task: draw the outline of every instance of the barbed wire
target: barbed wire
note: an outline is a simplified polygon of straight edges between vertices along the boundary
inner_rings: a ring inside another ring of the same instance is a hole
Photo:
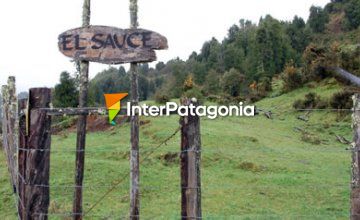
[[[128,151],[124,151],[123,149],[104,150],[100,149],[89,149],[79,150],[73,149],[75,150],[69,149],[56,149],[58,150],[50,149],[35,149],[19,148],[19,151],[32,152],[36,151],[45,152],[62,152],[66,153],[73,152],[96,152],[94,153],[109,152],[113,153],[115,152],[124,153],[128,153]],[[313,152],[356,152],[360,151],[360,149],[348,148],[343,147],[345,146],[325,146],[328,148],[343,148],[341,149],[308,149],[306,148],[311,148],[319,145],[311,145],[307,146],[301,145],[303,146],[292,146],[292,148],[296,150],[300,149]],[[189,152],[193,152],[198,153],[202,152],[217,153],[223,153],[227,151],[225,150],[219,150],[217,146],[204,146],[202,147],[207,149],[196,150],[188,149],[190,150],[176,151],[168,151],[165,153],[175,154],[179,154]],[[228,148],[232,148],[243,147],[240,145],[238,146],[228,146]],[[260,146],[257,148],[265,147],[269,147],[267,146]],[[165,152],[163,151],[157,151],[163,153]],[[147,150],[142,153],[147,153]],[[351,145],[349,144],[343,144],[346,145]]]
[[[120,184],[130,175],[130,170],[117,180],[114,184],[106,185],[86,185],[82,186],[68,185],[51,185],[53,184],[45,185],[27,184],[24,178],[18,172],[19,179],[29,186],[32,187],[61,188],[69,188],[73,189],[77,187],[92,189],[97,188],[109,188],[91,207],[83,213],[49,213],[45,214],[41,213],[35,213],[36,215],[59,216],[68,216],[81,215],[89,217],[108,217],[112,215],[103,215],[89,214],[101,201],[107,197],[113,197],[108,195],[114,190],[120,187]],[[307,185],[275,186],[226,186],[223,185],[219,186],[202,186],[201,190],[212,189],[252,189],[283,188],[293,187],[316,188],[350,188],[352,184],[341,184],[337,185],[317,184],[311,185]],[[28,149],[19,147],[17,150],[26,152],[37,151],[66,152],[113,152],[118,150],[121,152],[126,152],[119,149],[88,149],[84,150],[68,149]],[[140,164],[146,162],[148,158],[167,142],[179,132],[180,128],[179,126],[173,134],[172,134],[159,144],[152,149],[144,152],[145,156],[141,161]],[[302,149],[305,150],[309,150],[318,152],[359,152],[360,149],[348,148],[343,149]],[[215,150],[216,146],[208,146],[208,148],[215,148],[213,149],[199,150],[171,151],[165,153],[178,154],[194,151],[195,153],[206,152],[213,152],[224,153],[224,151]],[[288,112],[315,111],[359,111],[352,109],[293,109]],[[157,190],[172,189],[172,187],[155,186],[142,186],[141,189],[146,190]],[[17,209],[20,204],[24,208],[23,201],[19,197],[17,188],[14,194],[15,206]],[[308,216],[330,216],[332,215],[321,214],[319,215],[290,215],[293,216],[305,217]],[[194,187],[180,187],[180,189],[192,189],[197,190],[200,188]],[[263,215],[248,215],[229,215],[232,216],[261,216]],[[119,215],[124,218],[128,218],[130,215]],[[339,148],[336,146],[326,146],[329,148]],[[315,145],[310,146],[300,146],[303,148],[309,147],[310,148]],[[195,219],[195,217],[183,216],[181,217],[193,218]],[[293,147],[297,150],[301,147]],[[129,189],[129,185],[123,188]],[[178,186],[173,190],[179,190]],[[196,216],[196,219],[203,219],[201,218]],[[210,217],[212,215],[203,215],[205,216]],[[271,215],[265,214],[264,216],[269,216]],[[280,215],[272,215],[276,217]],[[226,218],[230,216],[222,216]],[[286,138],[292,138],[287,136],[286,136]],[[142,216],[143,218],[147,219],[146,217]],[[240,145],[235,147],[241,147]],[[119,196],[123,198],[125,196]],[[117,214],[116,217],[120,217]],[[219,216],[218,214],[213,216]]]
[[[85,212],[84,211],[84,216],[92,211],[100,202],[120,184],[129,176],[131,171],[128,171],[127,173],[116,182],[112,188],[111,188],[98,200]],[[175,131],[168,137],[150,151],[148,153],[145,157],[143,157],[139,164],[140,165],[151,156],[152,152],[153,153],[159,148],[172,138],[180,131],[180,127],[177,127]]]

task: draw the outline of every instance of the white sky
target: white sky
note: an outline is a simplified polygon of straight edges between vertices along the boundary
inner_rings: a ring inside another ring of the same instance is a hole
[[[2,0],[0,4],[0,85],[5,84],[9,75],[16,75],[18,91],[24,91],[31,87],[39,87],[43,86],[52,87],[58,82],[60,73],[64,70],[74,73],[75,69],[69,58],[62,55],[57,49],[57,36],[64,31],[81,25],[82,0]],[[186,0],[139,0],[139,19],[140,27],[158,32],[168,38],[169,50],[157,51],[158,61],[167,61],[178,56],[182,59],[186,59],[192,51],[199,51],[203,43],[214,36],[220,41],[226,36],[228,28],[242,18],[258,22],[260,17],[269,14],[280,20],[290,20],[296,15],[307,19],[311,5],[323,6],[331,0]],[[114,26],[126,29],[129,25],[129,19],[128,0],[92,0],[92,11],[91,24]],[[90,78],[94,77],[96,73],[108,67],[107,65],[91,63],[90,72]]]

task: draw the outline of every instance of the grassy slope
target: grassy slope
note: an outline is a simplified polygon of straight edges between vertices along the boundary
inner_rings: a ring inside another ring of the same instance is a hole
[[[326,97],[339,90],[339,86],[322,84],[314,88],[303,88],[281,96],[265,99],[256,104],[261,108],[272,109],[274,113],[274,120],[268,120],[263,115],[252,118],[240,118],[230,117],[213,120],[202,118],[201,125],[203,152],[202,157],[202,176],[203,214],[206,219],[347,219],[349,204],[349,177],[350,153],[344,150],[345,146],[335,141],[334,133],[351,139],[351,131],[349,117],[336,121],[337,114],[325,112],[312,113],[308,123],[297,120],[296,116],[300,114],[292,111],[291,104],[295,99],[303,97],[307,92],[312,91]],[[129,125],[125,124],[107,132],[89,133],[87,141],[87,148],[85,185],[95,187],[85,189],[84,201],[85,211],[107,190],[106,186],[112,184],[128,171]],[[163,159],[165,154],[179,151],[179,134],[141,165],[141,185],[142,189],[141,212],[143,219],[178,219],[180,204],[179,171],[178,161],[167,162]],[[74,149],[75,141],[75,133],[53,136],[51,162],[51,199],[51,212],[67,212],[71,210],[72,189],[56,188],[55,185],[73,185],[74,152],[62,152],[60,151]],[[143,155],[171,134],[178,127],[178,116],[143,119],[151,122],[141,127],[141,150]],[[104,216],[102,219],[116,219],[115,215],[119,216],[128,214],[128,188],[129,182],[128,177],[117,189],[88,215]],[[14,211],[3,154],[0,154],[0,217],[11,219]],[[301,141],[301,134],[292,129],[296,126],[306,129],[322,142],[319,146]],[[101,219],[94,216],[89,219]]]

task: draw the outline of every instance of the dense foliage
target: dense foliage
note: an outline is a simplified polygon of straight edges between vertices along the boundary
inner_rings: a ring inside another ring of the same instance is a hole
[[[78,104],[78,92],[76,84],[76,79],[70,76],[71,75],[67,72],[62,72],[60,76],[60,83],[55,86],[53,98],[53,105],[56,107],[76,107]]]
[[[261,18],[257,24],[243,19],[229,28],[227,35],[222,41],[212,38],[204,43],[200,51],[191,53],[187,60],[176,58],[166,62],[158,62],[153,69],[147,64],[141,64],[139,68],[139,92],[140,100],[155,99],[161,102],[174,98],[180,98],[186,91],[183,87],[185,81],[190,75],[196,87],[196,93],[209,98],[220,97],[228,99],[234,98],[238,99],[257,100],[267,95],[271,90],[272,78],[279,75],[284,82],[283,87],[285,93],[301,86],[308,81],[320,80],[332,75],[325,67],[329,66],[340,66],[355,74],[359,75],[360,58],[360,48],[358,44],[360,40],[360,0],[333,0],[324,7],[311,6],[308,21],[295,15],[292,21],[280,21],[269,15]],[[103,104],[103,93],[122,92],[129,92],[130,82],[130,75],[122,66],[118,69],[111,67],[96,75],[90,82],[90,96],[92,104]]]

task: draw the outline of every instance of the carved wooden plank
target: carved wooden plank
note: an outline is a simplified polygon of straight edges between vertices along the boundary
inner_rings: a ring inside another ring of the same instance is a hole
[[[23,219],[35,219],[44,220],[48,219],[49,195],[49,187],[38,187],[34,185],[49,185],[50,152],[51,136],[50,132],[51,124],[51,116],[47,115],[46,112],[40,109],[48,107],[51,101],[51,89],[45,88],[32,88],[29,93],[29,129],[26,147],[28,151],[25,159],[26,163],[25,180],[25,199],[24,204],[26,217]]]
[[[193,116],[189,115],[180,118],[181,132],[181,153],[180,157],[181,173],[181,219],[185,220],[192,219],[202,219],[201,206],[201,186],[200,169],[201,147],[200,124],[200,120],[199,116]],[[192,102],[188,99],[183,99],[182,102],[183,105],[198,104]]]
[[[66,56],[79,60],[97,62],[108,64],[115,64],[135,62],[148,62],[157,60],[154,50],[165,49],[168,47],[167,43],[167,39],[163,36],[155,32],[143,29],[122,29],[114,27],[102,26],[89,26],[87,27],[77,28],[69,30],[59,35],[58,40],[58,46],[61,52]]]

